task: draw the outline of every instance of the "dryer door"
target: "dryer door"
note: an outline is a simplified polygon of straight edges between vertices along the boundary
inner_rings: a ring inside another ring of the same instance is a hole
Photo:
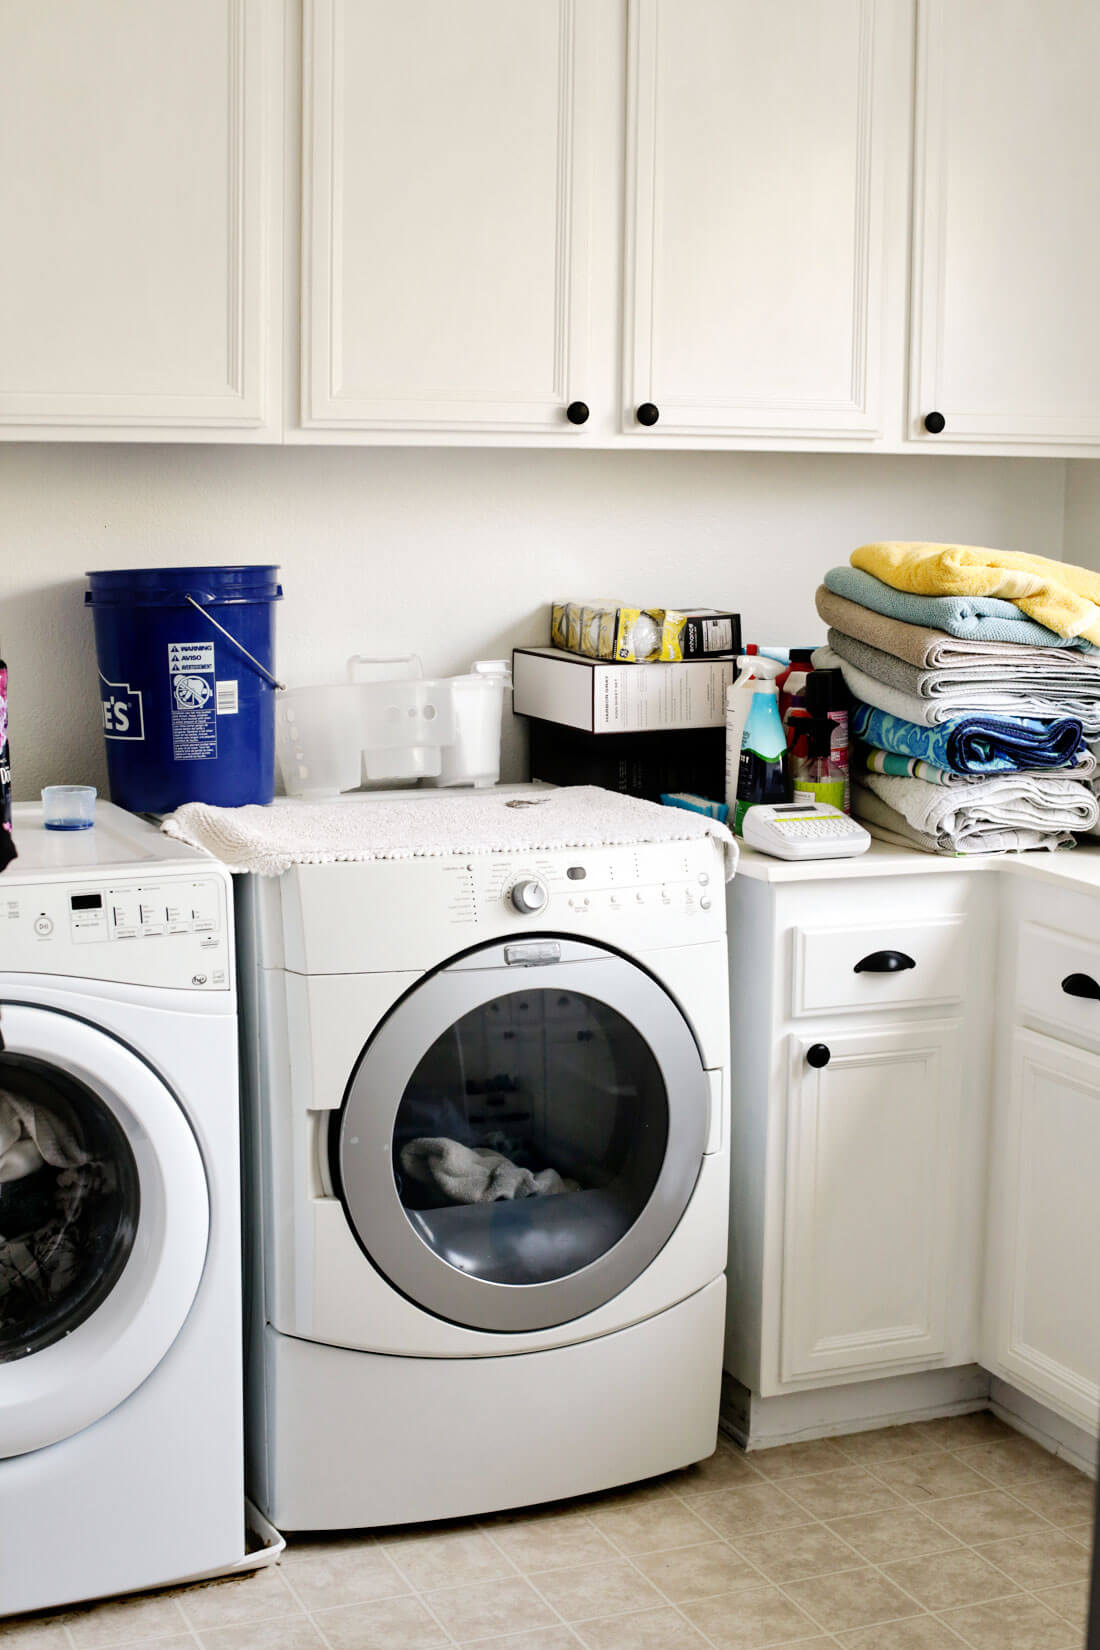
[[[552,936],[525,936],[522,942],[486,946],[425,978],[393,1009],[364,1050],[332,1129],[332,1171],[351,1225],[367,1255],[397,1290],[441,1318],[472,1328],[516,1332],[555,1326],[589,1313],[620,1293],[648,1267],[676,1227],[691,1197],[704,1155],[709,1094],[699,1050],[681,1009],[651,975],[616,952]]]
[[[151,1374],[171,1346],[191,1309],[205,1263],[210,1221],[208,1189],[199,1147],[177,1099],[145,1061],[107,1032],[60,1010],[0,1001],[0,1458],[18,1455],[71,1436],[110,1412]]]

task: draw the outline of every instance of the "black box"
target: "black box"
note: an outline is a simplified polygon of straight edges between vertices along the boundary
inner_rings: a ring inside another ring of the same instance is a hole
[[[708,728],[620,734],[594,734],[535,718],[529,718],[531,778],[559,785],[596,785],[615,792],[658,802],[662,793],[684,791],[721,801],[725,793],[725,728]]]

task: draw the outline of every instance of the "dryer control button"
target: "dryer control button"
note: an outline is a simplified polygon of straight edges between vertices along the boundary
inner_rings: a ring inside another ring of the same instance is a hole
[[[521,914],[534,914],[545,909],[549,900],[548,891],[544,883],[536,878],[520,880],[510,890],[509,897],[514,909]]]
[[[41,937],[47,937],[52,934],[54,928],[54,924],[50,917],[43,912],[35,920],[33,925],[35,934]]]

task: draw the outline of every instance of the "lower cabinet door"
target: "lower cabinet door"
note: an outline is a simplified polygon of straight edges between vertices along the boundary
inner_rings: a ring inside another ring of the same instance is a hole
[[[1004,1378],[1095,1433],[1100,1405],[1100,1203],[1096,1183],[1100,1158],[1100,1057],[1022,1028],[1014,1033],[1007,1080],[994,1100],[994,1148],[989,1249],[989,1315],[986,1326],[986,1361]]]
[[[948,1275],[956,1200],[961,1041],[957,1020],[882,1030],[791,1037],[788,1084],[780,1371],[783,1382],[820,1376],[824,1385],[840,1376],[942,1362],[945,1346]]]

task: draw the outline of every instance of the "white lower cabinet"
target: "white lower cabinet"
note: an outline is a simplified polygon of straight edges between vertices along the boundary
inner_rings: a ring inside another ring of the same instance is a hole
[[[1100,1200],[1096,1191],[1100,1160],[1100,1056],[1029,1030],[1015,1031],[1005,1086],[994,1102],[994,1148],[990,1234],[990,1284],[986,1361],[1004,1379],[1095,1431],[1100,1405],[1100,1311],[1097,1306],[1100,1277]]]
[[[785,1381],[814,1376],[878,1372],[898,1363],[942,1362],[945,1346],[950,1233],[955,1202],[959,1095],[959,1025],[955,1022],[822,1034],[828,1041],[791,1036],[786,1116],[786,1156],[780,1376]]]
[[[728,894],[731,971],[731,1199],[725,1370],[757,1398],[774,1399],[862,1381],[977,1365],[1094,1438],[1100,1428],[1100,1195],[1100,901],[1094,864],[1083,847],[1051,871],[1049,856],[1027,855],[916,874],[911,857],[876,846],[865,862],[845,876],[828,867],[770,867],[748,852]]]

